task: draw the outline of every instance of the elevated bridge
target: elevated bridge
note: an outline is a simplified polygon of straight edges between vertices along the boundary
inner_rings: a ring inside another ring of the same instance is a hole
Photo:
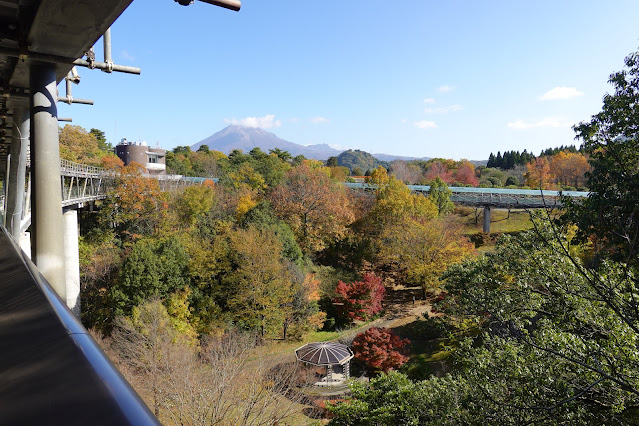
[[[60,164],[61,184],[61,205],[64,210],[81,208],[86,204],[105,199],[114,182],[114,173],[106,171],[100,167],[78,163],[67,160],[61,160]],[[22,201],[18,204],[24,206],[21,211],[12,210],[6,215],[8,198],[5,194],[9,186],[5,180],[5,190],[0,196],[0,218],[17,240],[20,233],[25,232],[31,224],[30,200],[31,196],[31,181],[27,172],[26,183],[26,191],[21,195]],[[179,175],[144,174],[141,176],[158,180],[160,189],[164,191],[186,186],[201,184],[207,180],[217,181],[217,178],[195,177],[186,177]],[[28,159],[26,163],[28,172],[30,164]]]
[[[461,205],[484,208],[484,232],[490,232],[490,212],[492,208],[511,209],[518,208],[523,209],[562,208],[562,197],[581,198],[588,198],[589,192],[569,191],[531,190],[523,189],[483,188],[463,187],[449,187],[452,193],[450,198],[452,202]],[[365,183],[346,183],[347,188],[374,191],[376,186]],[[417,185],[407,185],[412,192],[428,195],[431,186]]]

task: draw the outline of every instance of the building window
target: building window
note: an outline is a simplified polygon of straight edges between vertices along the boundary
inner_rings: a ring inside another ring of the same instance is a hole
[[[158,163],[158,158],[155,156],[149,156],[149,158],[148,162],[151,163]]]

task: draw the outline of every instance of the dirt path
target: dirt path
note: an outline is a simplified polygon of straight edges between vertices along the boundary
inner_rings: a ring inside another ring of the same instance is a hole
[[[356,335],[364,332],[372,327],[385,328],[395,328],[412,322],[423,317],[424,312],[431,312],[431,305],[429,301],[421,299],[423,294],[421,287],[414,287],[394,286],[392,287],[387,287],[387,292],[384,301],[384,315],[380,318],[359,327],[353,329],[338,338],[343,342],[349,342],[353,340]]]

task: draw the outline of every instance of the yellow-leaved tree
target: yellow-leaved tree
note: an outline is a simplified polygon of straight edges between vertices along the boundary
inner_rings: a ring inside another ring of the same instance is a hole
[[[381,245],[378,260],[382,263],[398,270],[404,277],[407,283],[421,286],[425,295],[427,291],[436,289],[440,286],[439,277],[452,264],[460,262],[469,256],[475,253],[474,245],[463,236],[461,228],[442,219],[433,219],[425,221],[421,221],[405,218],[386,225],[381,236]]]
[[[369,213],[368,220],[373,234],[378,234],[387,224],[403,220],[406,218],[412,218],[422,220],[427,220],[437,217],[439,213],[437,207],[430,199],[419,194],[411,193],[410,189],[402,182],[393,176],[389,177],[383,167],[380,167],[372,173],[369,183],[376,186],[377,197],[374,205]]]
[[[228,237],[232,253],[233,270],[226,278],[229,294],[227,305],[237,323],[244,327],[259,331],[261,335],[272,334],[282,329],[285,318],[285,307],[292,303],[295,290],[282,256],[283,248],[282,243],[278,236],[272,231],[259,229],[250,225],[247,229],[239,229],[230,231]]]
[[[107,153],[99,148],[98,140],[94,133],[88,132],[80,126],[67,124],[59,130],[60,157],[67,160],[84,164],[95,165],[100,165],[102,157],[107,156],[115,157],[115,155]]]

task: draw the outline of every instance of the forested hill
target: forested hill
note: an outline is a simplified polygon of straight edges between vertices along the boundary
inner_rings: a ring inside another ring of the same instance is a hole
[[[381,165],[387,169],[390,167],[388,162],[379,160],[369,153],[359,150],[348,150],[341,153],[337,158],[337,162],[339,166],[348,167],[352,172],[357,170],[361,171],[361,175],[376,168]]]

